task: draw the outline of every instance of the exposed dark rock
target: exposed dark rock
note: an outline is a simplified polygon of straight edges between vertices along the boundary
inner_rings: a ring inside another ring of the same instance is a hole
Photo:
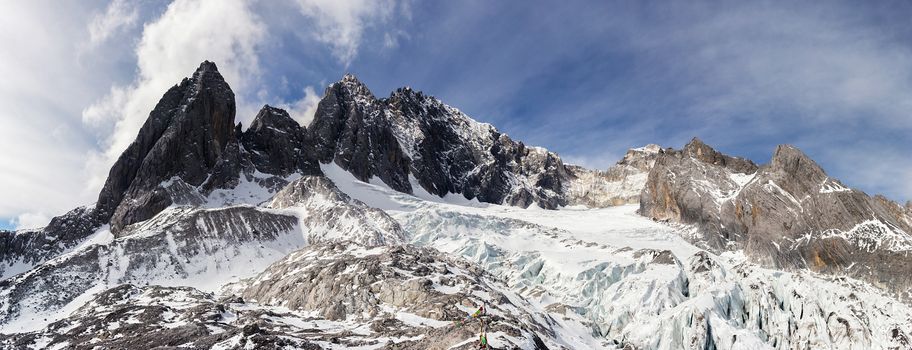
[[[408,160],[403,153],[392,132],[390,121],[384,113],[384,106],[376,100],[367,87],[351,75],[346,75],[341,81],[331,85],[325,91],[323,98],[318,105],[315,117],[308,128],[309,134],[315,145],[319,161],[326,163],[334,160],[338,165],[352,173],[357,178],[365,182],[376,175],[393,189],[411,194],[411,186],[407,179],[408,167]]]
[[[92,207],[79,207],[63,215],[53,218],[47,226],[41,229],[20,231],[0,231],[0,276],[10,277],[13,273],[23,272],[28,267],[34,266],[76,246],[99,228],[103,223]],[[20,269],[15,271],[8,270],[15,265]]]
[[[308,131],[317,151],[320,161],[326,163],[332,161],[364,181],[376,176],[392,188],[407,193],[412,193],[413,189],[408,179],[412,174],[424,190],[439,196],[455,193],[484,202],[509,204],[526,207],[534,203],[544,208],[555,208],[566,203],[562,196],[562,183],[567,175],[560,158],[555,154],[514,141],[487,124],[478,123],[434,98],[408,88],[399,89],[386,99],[376,99],[366,86],[349,74],[340,81],[328,87]]]
[[[306,141],[307,135],[305,129],[289,116],[284,110],[266,105],[261,109],[248,129],[240,139],[246,152],[258,171],[284,177],[296,172],[307,175],[316,175],[321,173],[314,148]]]
[[[175,177],[188,184],[205,190],[227,186],[237,180],[238,174],[234,172],[237,168],[238,149],[234,123],[235,111],[234,94],[213,63],[207,61],[201,64],[194,74],[169,90],[158,103],[140,130],[136,139],[120,157],[111,169],[104,187],[99,196],[97,207],[100,216],[106,220],[110,218],[112,230],[119,232],[124,226],[150,218],[174,202],[172,198],[159,184]],[[214,171],[221,176],[209,177]]]

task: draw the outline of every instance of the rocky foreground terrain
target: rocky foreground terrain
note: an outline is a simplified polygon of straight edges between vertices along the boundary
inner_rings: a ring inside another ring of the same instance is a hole
[[[327,88],[310,125],[300,126],[285,110],[265,105],[248,128],[235,123],[235,96],[212,62],[204,62],[194,74],[168,90],[112,169],[96,204],[71,210],[39,230],[0,231],[0,349],[125,349],[150,348],[233,349],[467,349],[475,347],[482,326],[468,315],[487,304],[486,333],[492,349],[912,349],[912,202],[902,206],[881,196],[870,196],[829,177],[814,161],[792,146],[780,145],[767,165],[723,154],[696,139],[679,150],[651,145],[630,150],[613,168],[598,170],[565,164],[557,154],[515,140],[426,94],[404,87],[381,99],[350,74]]]

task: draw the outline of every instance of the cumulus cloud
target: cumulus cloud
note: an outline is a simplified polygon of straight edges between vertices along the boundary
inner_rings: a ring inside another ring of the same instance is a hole
[[[77,63],[72,54],[86,35],[84,18],[89,18],[93,10],[74,3],[61,3],[49,8],[37,2],[5,2],[0,7],[0,43],[4,48],[0,53],[0,106],[0,127],[3,131],[0,145],[0,218],[15,218],[12,223],[24,227],[42,226],[47,223],[45,214],[59,214],[78,205],[91,202],[92,198],[84,195],[78,190],[84,186],[80,171],[86,150],[92,147],[92,139],[82,131],[78,115],[84,101],[100,91],[94,85],[100,79],[92,66],[84,66]]]
[[[84,122],[95,128],[110,129],[112,133],[104,140],[105,148],[102,153],[92,155],[86,166],[89,171],[96,171],[90,180],[90,186],[97,191],[103,184],[105,173],[96,169],[107,169],[127,146],[134,140],[139,129],[151,110],[167,89],[191,73],[204,59],[217,62],[220,71],[239,97],[255,84],[260,70],[256,47],[266,34],[265,27],[257,16],[249,10],[247,2],[240,0],[217,0],[197,1],[177,0],[170,4],[160,17],[145,25],[139,43],[136,48],[138,75],[130,85],[113,87],[107,95],[83,110],[82,117]],[[240,100],[238,110],[253,110]]]
[[[131,142],[156,102],[168,88],[190,74],[204,60],[214,60],[237,95],[239,121],[247,123],[263,103],[284,105],[299,122],[306,124],[312,117],[319,96],[307,82],[294,82],[295,86],[306,86],[300,99],[282,103],[290,92],[263,82],[264,77],[288,74],[281,65],[261,66],[262,59],[275,59],[277,53],[286,62],[294,60],[280,50],[287,42],[276,42],[303,33],[318,40],[302,44],[319,44],[329,48],[340,62],[347,64],[356,56],[366,30],[391,20],[389,16],[407,14],[408,8],[395,1],[338,3],[327,1],[296,1],[259,3],[257,8],[248,0],[176,0],[164,6],[115,0],[102,2],[73,2],[52,5],[41,2],[13,2],[0,5],[0,44],[9,49],[0,51],[0,76],[4,77],[0,87],[0,116],[4,132],[0,144],[0,219],[22,227],[41,226],[47,217],[60,214],[76,206],[94,201],[112,163]],[[267,24],[257,14],[263,11],[271,15]],[[263,53],[264,46],[275,52]],[[391,41],[405,34],[395,34]]]
[[[97,45],[107,40],[117,33],[135,25],[139,17],[139,13],[138,8],[123,0],[113,0],[107,7],[105,11],[94,16],[88,26],[91,45]]]
[[[41,212],[35,213],[30,212],[28,213],[24,213],[19,215],[10,222],[16,229],[29,229],[40,228],[46,226],[50,221],[51,217]]]
[[[290,116],[303,126],[308,126],[313,119],[321,96],[317,94],[312,86],[307,86],[304,90],[304,96],[300,99],[291,103],[283,104],[281,106],[288,111]]]

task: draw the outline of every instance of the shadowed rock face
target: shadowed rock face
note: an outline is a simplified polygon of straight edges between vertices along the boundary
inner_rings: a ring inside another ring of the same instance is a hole
[[[112,229],[117,232],[127,225],[150,218],[174,202],[170,195],[158,185],[175,176],[190,185],[207,189],[224,187],[237,180],[238,173],[230,170],[237,167],[238,149],[234,123],[235,111],[234,94],[213,63],[207,61],[201,64],[191,78],[186,79],[166,92],[140,130],[137,138],[119,158],[110,171],[108,178],[98,200],[97,210],[104,219],[110,218]],[[221,176],[208,176],[218,172]]]
[[[562,162],[555,154],[514,141],[487,124],[481,124],[434,98],[408,88],[399,89],[386,99],[377,99],[364,85],[351,75],[346,75],[341,81],[328,87],[308,131],[322,163],[333,161],[363,181],[375,176],[397,191],[412,193],[413,189],[408,176],[413,176],[424,190],[440,196],[455,192],[485,202],[514,205],[525,207],[534,204],[546,208],[554,208],[566,202],[562,197],[562,181],[567,176]]]
[[[0,324],[16,319],[31,317],[41,318],[47,312],[53,313],[94,287],[124,283],[149,283],[170,284],[174,281],[213,280],[227,280],[243,271],[257,268],[255,259],[252,264],[249,257],[259,255],[266,265],[305,244],[296,229],[299,221],[292,216],[268,212],[248,207],[231,207],[211,210],[186,208],[172,208],[161,213],[154,218],[125,228],[125,236],[108,244],[91,245],[72,253],[56,257],[52,262],[40,265],[29,271],[0,282]]]
[[[281,176],[287,176],[296,172],[307,175],[315,175],[320,173],[314,150],[306,138],[306,131],[284,110],[266,105],[259,112],[247,131],[244,132],[241,138],[241,142],[248,156],[257,169],[265,173]]]
[[[47,226],[41,229],[15,232],[16,231],[0,231],[0,276],[9,277],[47,260],[63,252],[76,246],[103,224],[92,207],[79,207],[63,215],[53,218]],[[11,270],[15,265],[21,268]]]
[[[912,281],[912,219],[901,206],[882,197],[871,197],[860,191],[854,190],[829,177],[820,166],[795,147],[784,145],[777,147],[770,164],[758,168],[748,161],[722,155],[696,139],[682,151],[665,152],[657,161],[641,197],[640,213],[653,218],[697,225],[702,230],[692,239],[713,250],[742,249],[753,260],[767,266],[786,269],[808,268],[819,272],[850,275],[899,294],[908,301],[912,296],[908,292]]]
[[[351,75],[346,75],[343,80],[328,87],[318,106],[315,116],[308,129],[315,146],[319,160],[324,163],[335,162],[361,180],[367,181],[372,177],[377,176],[391,187],[399,191],[411,193],[411,187],[408,181],[408,161],[399,146],[393,134],[389,119],[384,116],[384,106],[376,100],[367,87]]]

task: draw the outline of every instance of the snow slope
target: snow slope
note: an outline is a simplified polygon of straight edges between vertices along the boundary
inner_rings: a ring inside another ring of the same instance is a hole
[[[745,262],[741,254],[714,255],[688,243],[682,238],[691,228],[676,229],[638,216],[634,205],[600,209],[578,209],[546,210],[466,203],[463,198],[427,198],[425,194],[408,195],[391,190],[379,182],[363,183],[329,165],[323,169],[344,192],[372,206],[381,207],[402,224],[413,244],[432,247],[472,260],[505,281],[515,292],[555,318],[581,318],[613,346],[658,349],[699,348],[742,349],[841,348],[864,349],[909,348],[912,331],[912,309],[866,283],[843,277],[833,277],[806,272],[790,273],[765,269]]]
[[[159,329],[185,344],[208,344],[215,348],[240,349],[259,342],[284,343],[284,348],[357,346],[380,348],[389,342],[420,349],[423,337],[434,337],[435,345],[471,348],[474,330],[452,335],[445,326],[481,302],[490,302],[493,314],[504,322],[489,332],[492,343],[533,349],[542,341],[551,348],[724,349],[909,349],[912,330],[912,309],[866,283],[849,278],[768,270],[746,262],[741,253],[714,255],[686,242],[691,226],[673,227],[638,216],[634,205],[597,209],[565,208],[558,210],[528,209],[482,203],[454,194],[439,197],[417,189],[414,196],[393,190],[377,179],[363,183],[332,163],[321,165],[327,177],[305,176],[293,180],[278,192],[259,190],[253,181],[217,195],[227,207],[173,206],[146,221],[129,226],[116,238],[104,227],[74,249],[0,284],[1,345],[64,346],[83,337],[84,326],[101,335],[119,337],[139,329]],[[128,344],[145,338],[101,339],[99,344]],[[111,307],[109,295],[123,295]],[[124,313],[122,318],[113,322],[107,315]],[[148,295],[159,295],[163,310]],[[267,326],[266,334],[249,323]],[[402,242],[416,246],[396,250]],[[426,305],[415,305],[414,300],[430,300]],[[240,292],[247,301],[231,298]],[[294,337],[275,336],[281,331]]]

